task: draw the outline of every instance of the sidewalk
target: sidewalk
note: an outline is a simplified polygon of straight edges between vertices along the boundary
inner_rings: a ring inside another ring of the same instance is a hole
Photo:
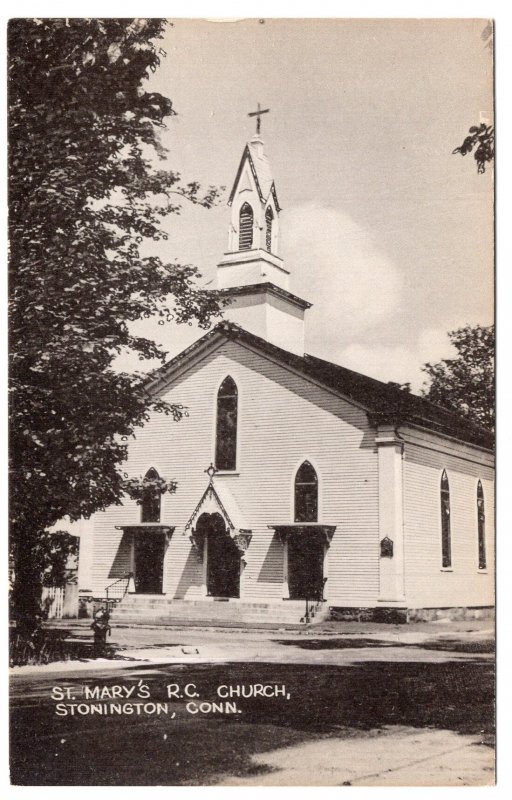
[[[448,730],[426,730],[397,726],[387,726],[353,738],[337,738],[306,743],[253,756],[252,761],[261,771],[255,776],[241,778],[225,775],[215,783],[229,786],[380,786],[494,786],[495,753],[493,749],[482,745],[476,736],[464,736]]]
[[[11,675],[22,677],[32,674],[82,674],[91,672],[133,669],[137,665],[169,665],[182,663],[260,662],[288,664],[346,665],[369,661],[387,661],[439,663],[448,660],[467,660],[477,655],[486,660],[493,660],[494,629],[490,620],[452,622],[448,624],[428,623],[413,625],[389,625],[373,623],[337,622],[295,629],[283,626],[265,630],[255,627],[233,628],[184,626],[170,627],[143,625],[117,626],[114,619],[108,643],[112,654],[106,658],[87,658],[12,668]],[[70,638],[93,642],[89,620],[64,620],[47,626],[65,631]]]
[[[355,622],[327,621],[308,625],[239,623],[230,625],[207,625],[194,621],[174,625],[159,623],[134,623],[116,622],[115,611],[111,619],[112,630],[118,635],[136,642],[142,631],[154,631],[156,640],[169,631],[191,632],[204,631],[208,633],[219,632],[242,634],[262,633],[267,635],[284,633],[294,635],[315,636],[369,636],[376,639],[396,639],[411,641],[420,641],[426,638],[440,638],[456,634],[480,636],[494,638],[494,621],[490,619],[470,620],[452,620],[432,622],[402,624],[392,624],[369,622]],[[50,621],[45,627],[59,629],[65,628],[82,636],[90,629],[91,619],[64,619]]]

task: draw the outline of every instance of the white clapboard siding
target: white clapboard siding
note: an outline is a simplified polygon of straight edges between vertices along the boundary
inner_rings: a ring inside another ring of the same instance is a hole
[[[166,400],[187,405],[190,415],[177,424],[170,417],[154,414],[130,447],[130,457],[123,469],[131,476],[143,476],[149,467],[155,467],[162,478],[178,480],[177,492],[163,497],[161,522],[176,527],[166,552],[164,572],[164,591],[168,597],[191,599],[201,597],[203,568],[184,528],[209,481],[204,471],[214,458],[216,391],[228,373],[238,386],[239,450],[237,474],[215,475],[215,486],[228,486],[240,509],[244,526],[253,532],[242,577],[241,597],[250,600],[282,599],[283,549],[269,524],[293,522],[293,479],[298,466],[307,458],[317,469],[320,489],[320,522],[337,526],[328,556],[326,596],[333,605],[374,605],[378,595],[378,504],[377,461],[374,438],[364,412],[312,383],[238,343],[227,341],[177,378],[162,392]],[[111,508],[95,517],[94,592],[101,592],[108,583],[130,568],[128,543],[114,526],[138,523],[141,509],[128,499],[123,506]]]
[[[404,455],[404,530],[406,595],[408,607],[488,606],[494,604],[494,496],[493,469],[477,462],[476,448],[472,457],[456,456],[427,447],[406,443]],[[444,468],[449,478],[452,564],[451,572],[442,569],[440,493],[440,479]],[[479,478],[482,482],[485,498],[487,571],[478,570],[477,485]]]

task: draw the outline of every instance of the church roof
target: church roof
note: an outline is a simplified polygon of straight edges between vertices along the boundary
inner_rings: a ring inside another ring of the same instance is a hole
[[[241,286],[225,288],[216,290],[218,297],[230,297],[240,295],[269,293],[281,298],[288,300],[303,310],[309,309],[313,304],[270,282],[261,282],[263,283],[241,285]]]
[[[281,211],[277,197],[274,180],[271,172],[270,163],[268,159],[263,152],[259,153],[259,148],[251,141],[245,146],[228,202],[228,206],[232,204],[245,162],[247,159],[256,184],[261,202],[265,203],[272,192],[277,211]]]
[[[494,435],[486,429],[417,395],[402,390],[394,385],[386,383],[311,355],[299,356],[274,345],[231,322],[222,321],[204,336],[152,374],[148,383],[148,389],[156,388],[172,369],[179,366],[203,346],[219,336],[244,343],[255,348],[310,378],[339,393],[366,409],[372,422],[392,422],[397,425],[407,423],[434,431],[489,450],[494,448]]]

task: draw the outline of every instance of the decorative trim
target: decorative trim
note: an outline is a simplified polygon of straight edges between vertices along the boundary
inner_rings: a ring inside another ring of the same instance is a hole
[[[231,206],[234,198],[236,188],[238,184],[246,158],[248,159],[250,167],[258,192],[261,204],[264,204],[268,198],[264,199],[256,170],[250,150],[249,145],[246,143],[235,179],[228,201],[228,206]],[[269,194],[272,193],[277,213],[281,210],[279,205],[275,188],[275,183],[273,180],[271,186]]]
[[[288,301],[302,310],[306,310],[312,306],[312,303],[304,300],[271,282],[263,282],[265,283],[251,284],[227,288],[217,290],[217,294],[222,297],[250,295],[268,293]]]
[[[241,530],[236,534],[232,538],[236,545],[240,553],[245,553],[248,548],[252,538],[252,531],[248,530]]]
[[[169,538],[171,537],[176,527],[157,523],[139,523],[137,524],[119,525],[115,526],[115,529],[134,534],[164,534]]]
[[[227,525],[232,531],[235,530],[235,526],[223,504],[212,482],[211,478],[207,487],[186,524],[184,530],[186,531],[190,529],[194,523],[195,519],[204,503],[212,496],[216,501]]]
[[[281,542],[284,543],[290,534],[294,533],[298,533],[304,536],[319,536],[323,538],[326,546],[329,547],[336,529],[336,525],[326,525],[318,523],[290,523],[286,524],[271,524],[267,527],[275,530]]]

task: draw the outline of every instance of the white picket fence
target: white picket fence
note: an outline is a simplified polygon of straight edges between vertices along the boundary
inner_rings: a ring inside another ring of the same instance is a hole
[[[43,587],[42,597],[43,605],[48,607],[48,619],[61,619],[63,615],[64,599],[64,595],[65,589],[62,587]]]

